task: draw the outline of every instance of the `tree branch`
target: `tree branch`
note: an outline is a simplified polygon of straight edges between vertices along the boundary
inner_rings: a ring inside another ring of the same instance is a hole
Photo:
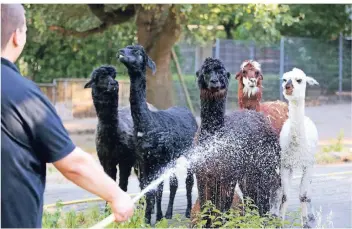
[[[113,11],[107,12],[105,12],[105,5],[103,4],[88,4],[88,6],[91,11],[101,22],[109,24],[118,24],[123,23],[129,20],[136,14],[136,10],[134,5],[132,4],[128,5],[124,10],[120,8]]]
[[[104,23],[99,26],[95,28],[84,31],[69,30],[59,26],[54,26],[56,25],[49,26],[49,30],[58,32],[63,35],[66,36],[73,36],[83,38],[87,37],[87,36],[102,32],[109,27],[109,25],[105,23]]]
[[[69,30],[64,28],[60,26],[53,25],[49,26],[49,30],[58,32],[66,36],[72,36],[79,37],[83,38],[91,35],[105,31],[109,26],[119,24],[126,22],[132,18],[136,14],[135,6],[131,4],[127,6],[125,10],[121,9],[117,9],[113,11],[109,12],[104,12],[105,6],[104,4],[88,4],[90,11],[103,23],[97,27],[84,31]]]

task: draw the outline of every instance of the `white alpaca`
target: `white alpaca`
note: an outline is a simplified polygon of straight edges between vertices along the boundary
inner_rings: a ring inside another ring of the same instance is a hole
[[[292,179],[293,169],[301,169],[303,173],[301,178],[299,199],[300,199],[302,213],[301,216],[303,227],[310,227],[308,223],[314,219],[311,209],[311,198],[310,189],[312,172],[315,161],[315,154],[317,149],[318,139],[318,133],[315,125],[309,117],[305,116],[305,101],[306,83],[313,85],[318,85],[317,81],[311,77],[307,76],[302,70],[293,67],[293,70],[285,73],[283,76],[283,82],[282,84],[284,97],[289,101],[289,117],[284,124],[280,133],[281,159],[281,166],[282,196],[281,214],[284,220],[288,203],[288,195],[290,186],[290,182]]]

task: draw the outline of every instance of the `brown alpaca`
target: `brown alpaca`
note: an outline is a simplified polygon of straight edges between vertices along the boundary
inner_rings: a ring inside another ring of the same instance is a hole
[[[258,112],[263,112],[275,130],[279,136],[281,130],[284,123],[288,118],[288,107],[287,103],[277,100],[278,101],[273,101],[261,103],[260,102],[262,98],[262,85],[263,77],[259,63],[255,61],[251,60],[247,60],[242,63],[240,71],[236,75],[236,80],[238,80],[238,101],[240,109],[244,109],[255,110]]]

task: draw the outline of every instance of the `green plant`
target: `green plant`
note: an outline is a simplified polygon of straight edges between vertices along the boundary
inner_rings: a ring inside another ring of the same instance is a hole
[[[224,213],[220,212],[211,202],[207,202],[200,213],[197,214],[193,222],[196,222],[195,228],[198,228],[207,226],[207,223],[210,222],[210,227],[229,228],[266,228],[287,227],[293,225],[288,221],[282,221],[281,219],[274,217],[270,215],[260,216],[257,206],[254,205],[252,199],[246,198],[243,204],[240,204],[239,208],[235,209],[231,209]],[[242,215],[242,208],[244,213]]]
[[[210,227],[223,228],[286,228],[301,227],[300,214],[300,210],[291,212],[286,215],[287,220],[283,221],[281,219],[268,215],[260,216],[257,208],[251,199],[246,198],[243,204],[240,204],[238,208],[223,212],[219,211],[211,202],[207,202],[202,209],[202,211],[196,215],[193,221],[193,228],[202,228],[206,226],[207,220],[211,220]],[[62,212],[62,203],[58,202],[54,213],[50,213],[45,209],[43,216],[43,228],[87,228],[92,226],[111,214],[111,210],[108,205],[106,211],[102,211],[97,203],[82,212],[76,212],[72,210],[67,212]],[[153,226],[149,225],[144,222],[145,204],[145,199],[142,199],[136,206],[134,215],[127,222],[121,223],[113,223],[106,228],[190,228],[190,220],[185,218],[177,213],[170,221],[164,218]],[[317,223],[316,228],[322,228],[332,226],[331,213],[323,223],[321,210],[314,213]]]
[[[76,212],[74,210],[70,210],[66,215],[65,213],[65,219],[64,217],[65,222],[64,222],[66,227],[69,228],[76,228],[78,225]]]
[[[45,228],[58,228],[59,224],[59,220],[61,215],[62,205],[61,201],[59,201],[56,203],[56,207],[54,212],[52,213],[46,210],[44,210],[42,220],[42,227]]]
[[[341,129],[337,137],[336,142],[330,145],[323,147],[322,151],[323,153],[336,152],[342,152],[344,148],[342,141],[344,137],[344,133],[343,129]]]

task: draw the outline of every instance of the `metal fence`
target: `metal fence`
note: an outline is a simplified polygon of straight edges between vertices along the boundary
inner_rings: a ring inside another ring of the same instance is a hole
[[[205,58],[211,56],[221,59],[232,76],[230,83],[226,109],[237,109],[237,82],[234,77],[242,62],[247,59],[254,59],[261,64],[264,77],[263,86],[263,101],[269,101],[282,99],[280,83],[280,76],[294,67],[300,68],[309,75],[316,79],[321,85],[307,88],[307,104],[332,103],[346,99],[351,101],[351,40],[341,38],[334,41],[325,41],[314,39],[303,38],[283,37],[280,42],[269,44],[263,44],[252,41],[227,40],[217,39],[216,42],[203,45],[179,43],[176,49],[181,68],[195,111],[199,115],[200,107],[199,91],[196,81],[195,73],[200,67]],[[89,116],[95,116],[90,90],[82,88],[87,79],[56,79],[53,84],[38,84],[43,91],[55,105],[60,115],[65,119],[77,118]],[[174,105],[187,106],[186,99],[180,83],[174,76]],[[120,89],[120,105],[127,105],[129,97],[129,81],[119,82],[124,85]],[[171,68],[176,75],[175,68]]]
[[[180,48],[179,57],[185,77],[192,77],[199,68],[202,62],[206,57],[211,56],[221,59],[228,71],[233,74],[230,84],[230,88],[227,103],[227,108],[232,109],[237,107],[237,82],[233,76],[239,71],[241,63],[247,59],[253,59],[257,61],[261,64],[264,76],[263,87],[263,101],[282,100],[281,84],[280,79],[284,72],[292,70],[293,67],[301,68],[306,74],[312,76],[319,82],[320,86],[307,86],[307,105],[327,103],[334,103],[343,100],[351,100],[352,73],[351,70],[351,40],[344,39],[341,35],[340,40],[328,41],[307,38],[289,37],[283,37],[278,43],[267,44],[257,43],[253,41],[245,41],[217,39],[215,43],[203,46],[199,46],[179,43]],[[187,85],[190,91],[191,98],[195,107],[199,112],[199,92],[194,80],[189,80]],[[178,94],[178,102],[182,105],[186,105],[184,97]],[[176,81],[177,94],[181,92],[180,87]],[[211,55],[208,54],[210,49]]]

